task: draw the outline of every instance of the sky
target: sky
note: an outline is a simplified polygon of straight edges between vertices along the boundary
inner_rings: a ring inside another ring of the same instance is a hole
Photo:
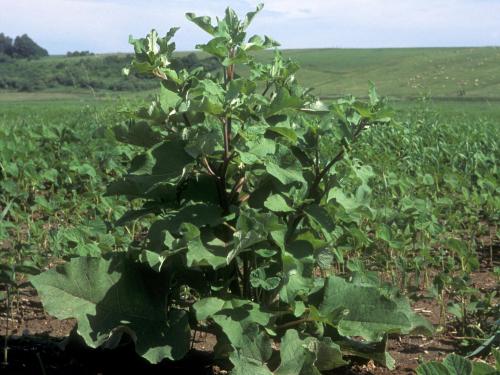
[[[250,34],[268,35],[280,42],[283,48],[330,48],[431,47],[478,46],[500,46],[500,0],[266,0],[264,9],[249,29]],[[162,34],[175,25],[181,27],[175,38],[178,50],[194,50],[195,44],[205,42],[209,36],[185,19],[186,11],[213,17],[223,14],[225,7],[229,5],[242,15],[253,9],[260,1],[244,0],[4,0],[0,0],[0,31],[12,37],[26,33],[51,54],[63,54],[68,51],[87,50],[97,53],[133,51],[128,42],[128,36],[143,37],[154,27]]]

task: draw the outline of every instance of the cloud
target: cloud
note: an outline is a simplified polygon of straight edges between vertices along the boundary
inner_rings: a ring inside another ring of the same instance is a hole
[[[489,45],[500,45],[500,1],[488,0],[307,0],[267,0],[263,11],[250,31],[274,36],[285,47],[367,47]],[[69,50],[89,50],[97,52],[130,51],[127,35],[143,36],[153,27],[163,33],[173,26],[182,26],[176,37],[178,48],[186,50],[193,49],[195,44],[207,39],[205,34],[185,19],[184,12],[191,11],[212,17],[222,14],[229,1],[217,0],[198,1],[192,0],[24,0],[3,0],[0,18],[1,31],[12,36],[27,33],[52,53],[64,53]],[[260,1],[248,0],[237,0],[229,2],[240,14],[253,9]]]

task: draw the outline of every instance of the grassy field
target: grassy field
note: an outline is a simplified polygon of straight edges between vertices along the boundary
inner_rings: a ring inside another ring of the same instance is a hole
[[[317,95],[327,98],[345,95],[366,96],[369,80],[375,82],[379,94],[390,97],[392,106],[398,110],[407,111],[424,98],[432,98],[431,107],[445,116],[452,115],[500,119],[500,48],[485,48],[359,49],[331,49],[285,50],[284,55],[298,61],[301,67],[297,77],[304,85],[314,87]],[[43,103],[56,102],[60,105],[102,105],[110,100],[141,100],[152,93],[150,89],[155,86],[155,82],[137,83],[137,79],[122,85],[127,79],[121,75],[121,68],[130,61],[130,56],[122,54],[92,56],[81,58],[54,56],[34,61],[0,62],[0,81],[33,77],[41,89],[30,92],[0,89],[0,102],[12,106],[16,103]],[[66,84],[57,84],[47,89],[46,81],[63,74],[68,75]],[[258,56],[261,61],[272,59],[272,52],[268,51]],[[179,52],[178,57],[185,58],[189,52]],[[101,82],[95,89],[91,86],[95,80]],[[79,83],[72,84],[71,76]],[[118,92],[108,88],[120,88]],[[6,106],[1,106],[2,110],[6,111]],[[199,54],[200,59],[207,57]],[[136,85],[138,89],[132,90]]]
[[[369,80],[373,81],[382,95],[398,98],[417,98],[425,95],[437,98],[468,100],[500,100],[500,47],[489,48],[423,48],[393,49],[319,49],[285,50],[284,55],[298,61],[301,67],[298,77],[304,85],[316,88],[314,93],[326,97],[335,97],[350,94],[358,96],[366,96]],[[101,55],[78,58],[70,58],[54,56],[38,60],[8,61],[0,62],[0,90],[10,87],[10,91],[65,92],[69,94],[84,93],[95,95],[112,91],[137,91],[155,87],[153,82],[144,82],[135,78],[127,79],[121,75],[121,70],[130,60],[130,56],[123,54],[118,55]],[[271,50],[258,55],[260,60],[268,60],[273,57]],[[178,58],[186,58],[189,52],[178,52]],[[10,94],[0,94],[0,100],[4,100]],[[201,60],[207,56],[198,55]]]
[[[459,48],[389,49],[338,49],[294,50],[286,51],[286,55],[299,62],[302,68],[298,76],[301,81],[315,88],[318,95],[327,96],[336,96],[348,94],[366,95],[367,81],[372,80],[381,94],[394,97],[418,97],[428,94],[434,97],[479,99],[484,98],[493,98],[500,99],[500,48]]]

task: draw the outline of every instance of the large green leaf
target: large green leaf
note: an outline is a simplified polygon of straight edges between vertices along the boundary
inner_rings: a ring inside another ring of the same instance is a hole
[[[218,205],[203,203],[192,203],[185,206],[178,210],[170,210],[162,219],[155,222],[149,233],[155,232],[168,231],[174,234],[179,234],[181,231],[181,225],[184,223],[189,223],[199,227],[206,225],[215,226],[222,222],[222,210]],[[154,242],[155,239],[152,235],[151,238]]]
[[[421,320],[410,308],[402,308],[402,301],[397,302],[385,295],[376,286],[349,283],[340,277],[333,276],[326,280],[323,295],[323,300],[320,305],[320,312],[326,316],[332,311],[344,308],[346,312],[343,318],[338,324],[338,332],[344,336],[360,336],[369,341],[379,341],[386,333],[408,333],[420,327],[415,325]]]
[[[321,231],[327,240],[331,241],[331,233],[334,231],[335,227],[333,220],[331,216],[326,209],[316,204],[312,204],[305,207],[304,211],[311,221],[312,219],[311,225]]]
[[[298,139],[297,133],[294,129],[290,127],[280,126],[276,126],[272,127],[269,127],[268,130],[269,131],[289,140],[292,144],[296,144]]]
[[[190,21],[194,23],[208,33],[212,35],[214,35],[216,29],[212,26],[211,22],[211,18],[207,16],[201,16],[197,17],[194,13],[186,13],[186,18]]]
[[[289,252],[283,250],[282,254],[283,276],[282,287],[279,294],[280,300],[286,303],[293,304],[297,296],[303,296],[308,294],[313,287],[314,282],[312,278],[308,277],[310,275],[304,275],[305,258],[299,259]]]
[[[165,178],[173,178],[181,175],[186,165],[193,161],[193,159],[185,150],[186,143],[184,141],[175,139],[177,140],[169,140],[156,145],[145,153],[135,158],[132,162],[130,173],[136,175],[145,175],[162,176]]]
[[[165,182],[164,176],[159,176],[143,175],[139,176],[135,175],[130,175],[125,178],[111,183],[107,188],[106,195],[124,195],[128,197],[128,199],[142,198],[160,200],[166,203],[175,201],[176,197],[176,183]]]
[[[159,99],[160,105],[162,109],[165,113],[169,114],[173,107],[174,108],[175,108],[181,98],[180,98],[178,94],[170,90],[161,85]]]
[[[281,363],[279,367],[275,372],[276,375],[285,375],[298,374],[303,375],[310,374],[319,375],[321,371],[327,371],[348,364],[342,358],[342,354],[339,347],[328,339],[319,340],[313,337],[300,338],[296,330],[290,329],[285,334],[281,342],[280,351],[281,359]]]
[[[127,124],[121,124],[113,128],[116,138],[121,142],[139,146],[144,147],[152,147],[161,141],[161,136],[159,132],[155,130],[145,121],[132,121]]]
[[[267,313],[257,304],[248,300],[235,299],[229,300],[225,300],[214,297],[209,297],[200,300],[193,305],[194,310],[198,321],[205,320],[209,318],[213,320],[220,328],[229,341],[231,345],[237,348],[244,348],[247,344],[246,331],[252,325],[259,325],[263,327],[268,325],[271,318],[271,314]]]
[[[318,339],[316,345],[316,357],[315,366],[321,371],[328,371],[348,364],[348,362],[343,359],[343,354],[341,348],[338,344],[333,342],[329,337],[323,337],[325,338]]]
[[[189,106],[190,110],[203,112],[218,115],[222,113],[224,109],[223,106],[225,98],[225,92],[221,85],[208,79],[206,79],[199,82],[197,86],[190,90],[189,95],[191,99]]]
[[[185,170],[186,166],[195,160],[184,151],[185,142],[181,140],[169,140],[158,144],[146,152],[134,158],[129,173],[124,179],[116,181],[108,187],[106,194],[111,195],[126,195],[134,198],[139,197],[156,199],[169,200],[175,195],[175,185],[182,176]]]
[[[259,329],[258,324],[252,324],[245,328],[241,347],[236,348],[230,355],[229,359],[235,367],[231,373],[233,375],[241,375],[245,374],[254,375],[272,375],[271,371],[267,368],[267,361],[271,358],[272,352],[272,344],[271,340],[265,332]]]
[[[256,374],[263,375],[320,375],[321,371],[328,371],[348,364],[342,358],[340,347],[327,338],[320,340],[314,337],[308,336],[301,338],[296,330],[291,329],[287,331],[281,341],[280,350],[280,355],[281,359],[279,367],[273,372],[267,367],[267,362],[271,356],[271,342],[265,333],[257,331],[257,327],[253,325],[245,333],[244,345],[240,347],[235,347],[236,350],[230,354],[230,359],[234,366],[231,375],[247,374],[252,375]]]
[[[316,359],[315,348],[311,345],[313,338],[308,338],[304,340],[300,339],[297,331],[290,329],[285,334],[281,342],[280,351],[281,363],[275,374],[278,375],[304,374],[319,375],[319,370],[315,368],[314,363]]]
[[[302,105],[302,101],[299,97],[290,95],[287,89],[281,89],[274,98],[270,105],[266,114],[266,116],[270,116],[278,113],[285,110],[293,109],[297,109]]]
[[[200,230],[195,225],[188,223],[183,223],[182,228],[187,247],[186,258],[187,267],[211,266],[214,270],[228,265],[227,257],[229,250],[224,242],[214,237],[210,238],[210,242],[202,240]]]
[[[241,24],[244,30],[245,29],[246,29],[250,24],[255,16],[261,11],[264,6],[264,4],[263,3],[259,3],[257,6],[255,11],[248,12],[245,17]]]
[[[340,346],[343,354],[346,355],[373,360],[381,365],[386,367],[392,371],[395,367],[395,361],[387,350],[387,336],[385,336],[383,340],[379,342],[364,342],[344,337],[340,338],[335,335],[333,341]]]
[[[128,260],[125,256],[120,254],[108,259],[83,257],[74,259],[63,265],[30,278],[38,293],[47,312],[59,319],[76,318],[78,326],[78,333],[90,347],[96,347],[102,345],[114,334],[125,332],[130,333],[136,343],[136,352],[154,364],[165,358],[176,360],[182,358],[189,351],[190,331],[187,314],[183,311],[173,308],[166,315],[165,297],[167,290],[167,283],[163,276]]]
[[[264,206],[270,210],[270,211],[277,212],[293,212],[294,210],[288,204],[282,195],[276,194],[269,196],[264,203]]]
[[[231,370],[231,375],[273,375],[273,374],[262,360],[262,359],[250,357],[237,351],[231,353],[229,358],[234,367],[232,371]]]
[[[295,182],[299,182],[305,184],[306,182],[303,176],[301,171],[297,169],[287,169],[283,168],[275,163],[270,161],[266,163],[266,171],[271,175],[280,181],[282,184],[287,185]]]

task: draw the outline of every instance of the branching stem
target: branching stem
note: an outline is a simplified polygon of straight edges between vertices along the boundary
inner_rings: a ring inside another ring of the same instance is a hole
[[[327,164],[321,171],[315,167],[316,171],[316,175],[311,186],[307,195],[307,199],[314,199],[314,203],[319,203],[323,197],[324,193],[320,194],[319,191],[319,186],[321,182],[335,164],[342,160],[345,152],[345,146],[343,146],[336,156],[331,160]],[[304,216],[302,209],[308,204],[305,204],[299,209],[299,213],[294,216],[289,227],[287,235],[287,241],[289,241],[293,236],[300,222]],[[354,132],[352,137],[352,141],[356,139],[367,124],[365,121],[361,121]],[[319,160],[319,151],[316,155],[317,160]]]
[[[301,319],[285,323],[281,325],[276,327],[276,330],[280,331],[297,326],[304,323],[310,322],[314,321],[312,319],[308,318],[303,318]]]

